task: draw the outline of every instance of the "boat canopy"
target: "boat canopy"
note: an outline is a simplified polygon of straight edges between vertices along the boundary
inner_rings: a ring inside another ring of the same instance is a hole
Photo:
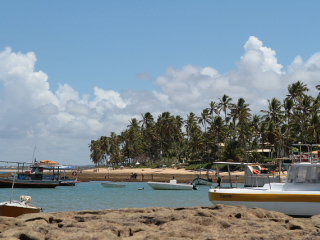
[[[59,165],[54,167],[55,169],[66,170],[71,169],[75,169],[75,167],[73,166],[69,166]]]

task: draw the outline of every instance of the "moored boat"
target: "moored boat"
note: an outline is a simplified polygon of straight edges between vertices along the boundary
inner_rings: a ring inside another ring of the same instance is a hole
[[[271,171],[271,170],[261,166],[261,164],[256,163],[252,163],[228,162],[214,162],[216,166],[217,181],[220,186],[222,182],[226,182],[225,178],[221,177],[218,165],[225,165],[227,166],[229,178],[228,183],[230,183],[230,187],[234,187],[231,180],[231,172],[230,167],[244,167],[244,172],[239,175],[232,175],[236,177],[236,186],[238,177],[242,177],[243,175],[244,181],[244,187],[263,187],[265,183],[274,182],[274,183],[285,182],[286,174],[280,173],[282,172],[278,170],[282,168],[280,164],[277,168],[276,167],[277,171]]]
[[[202,160],[205,160],[203,159],[199,159],[200,165],[200,174],[196,177],[198,178],[193,179],[193,183],[194,185],[211,186],[213,183],[213,179],[211,178],[210,180],[209,175],[209,171],[212,171],[210,170],[205,170],[206,172],[206,177],[207,177],[206,179],[201,177],[201,164]]]
[[[80,183],[81,182],[76,179],[69,179],[67,180],[61,180],[59,184],[59,186],[75,186],[76,183]]]
[[[22,195],[20,198],[20,201],[13,200],[5,202],[0,203],[0,216],[13,217],[17,217],[24,214],[33,213],[39,213],[42,209],[38,207],[34,206],[30,204],[31,198],[32,197]]]
[[[59,186],[59,182],[61,181],[51,181],[41,180],[23,179],[16,179],[15,186],[17,188],[54,188],[57,186]],[[12,179],[6,178],[0,178],[0,188],[10,188],[12,184]]]
[[[271,171],[264,167],[263,167],[259,164],[246,164],[245,168],[244,179],[244,187],[262,187],[267,183],[271,182],[278,183],[285,182],[286,176],[284,173],[283,175],[279,169],[279,166],[277,171]]]
[[[44,166],[38,163],[14,162],[18,164],[18,171],[13,173],[11,177],[3,178],[5,177],[0,177],[0,188],[11,188],[14,178],[15,180],[15,188],[54,188],[60,184],[59,175],[59,171],[55,173],[55,168],[51,166]],[[44,175],[43,173],[45,169],[52,171],[52,175]],[[25,170],[26,166],[24,165],[30,165],[30,169]],[[22,168],[20,168],[20,164],[22,164]]]
[[[211,186],[213,184],[213,180],[211,179],[206,179],[199,177],[198,177],[194,179],[193,182],[195,185]]]
[[[297,163],[290,166],[285,183],[267,183],[262,187],[240,188],[215,188],[209,189],[209,200],[214,204],[239,205],[243,205],[249,208],[257,207],[267,210],[271,210],[281,212],[288,215],[297,216],[305,216],[320,215],[320,164],[302,163]]]
[[[31,213],[39,213],[42,209],[38,207],[34,206],[30,204],[31,200],[30,196],[21,195],[20,198],[20,202],[18,201],[12,200],[13,191],[15,184],[15,175],[11,186],[11,190],[10,201],[0,203],[0,216],[12,217],[16,217],[24,214]]]
[[[194,190],[192,189],[197,190],[196,186],[191,183],[188,184],[184,183],[177,183],[177,181],[175,180],[170,180],[170,183],[156,182],[148,182],[147,184],[155,190]]]

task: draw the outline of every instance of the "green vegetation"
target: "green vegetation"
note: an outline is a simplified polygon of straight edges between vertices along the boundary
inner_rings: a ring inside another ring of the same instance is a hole
[[[163,165],[181,167],[183,162],[192,169],[201,167],[198,159],[202,159],[202,167],[207,168],[214,161],[230,161],[257,162],[265,163],[271,160],[261,154],[268,146],[272,146],[271,158],[288,156],[291,152],[291,145],[298,142],[311,144],[319,142],[320,116],[320,96],[314,97],[306,94],[309,90],[303,82],[299,81],[288,86],[288,92],[282,102],[275,98],[268,100],[267,110],[261,110],[261,116],[251,114],[251,109],[242,97],[236,103],[232,103],[232,99],[224,94],[218,103],[211,101],[208,108],[204,109],[199,117],[191,112],[183,119],[180,115],[174,116],[167,112],[160,114],[156,120],[149,112],[141,115],[141,119],[132,118],[127,127],[118,135],[113,132],[108,136],[102,136],[96,140],[92,140],[89,146],[91,154],[90,156],[93,163],[98,166],[110,164],[117,166],[121,164],[126,165],[130,159],[140,163],[139,167],[159,167]],[[320,90],[319,84],[316,89]]]

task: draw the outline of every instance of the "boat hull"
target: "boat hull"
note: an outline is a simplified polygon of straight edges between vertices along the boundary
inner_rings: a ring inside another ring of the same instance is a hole
[[[288,215],[295,216],[305,216],[320,215],[320,194],[310,191],[281,191],[263,190],[253,189],[249,190],[245,189],[210,189],[208,195],[209,193],[209,199],[214,205],[219,204],[231,205],[235,206],[238,205],[242,205],[252,209],[254,207],[269,210],[281,212]]]
[[[40,208],[30,207],[11,206],[8,205],[1,205],[0,208],[0,216],[15,217],[17,217],[24,214],[33,213],[39,213],[41,209]]]
[[[206,179],[200,178],[195,178],[193,181],[194,184],[196,185],[211,186],[213,183],[212,179],[211,181]]]
[[[193,185],[186,184],[182,184],[174,183],[176,184],[168,183],[150,182],[146,183],[155,190],[191,190],[193,189]]]
[[[57,186],[59,186],[59,182],[57,181],[53,181],[31,180],[22,180],[16,179],[14,183],[14,188],[54,188]],[[0,178],[0,188],[12,188],[12,183],[14,182],[10,179],[2,178]]]
[[[62,180],[61,182],[60,180],[59,186],[75,186],[76,183],[80,183],[80,181],[74,180]]]
[[[75,182],[61,182],[60,181],[59,186],[75,186]]]

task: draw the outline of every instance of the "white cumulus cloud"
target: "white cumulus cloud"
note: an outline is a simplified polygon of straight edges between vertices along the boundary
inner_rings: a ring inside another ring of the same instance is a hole
[[[213,101],[217,101],[225,94],[229,95],[235,103],[242,96],[250,106],[254,113],[258,113],[267,106],[267,100],[276,97],[281,100],[285,97],[288,85],[300,80],[308,85],[311,95],[316,96],[315,85],[319,85],[320,73],[320,53],[318,52],[305,61],[298,55],[294,58],[287,72],[283,71],[283,66],[277,62],[276,51],[264,45],[257,37],[251,36],[244,45],[243,54],[236,62],[236,68],[230,65],[230,71],[222,75],[212,66],[194,66],[190,64],[179,68],[168,67],[164,73],[152,80],[146,72],[142,72],[135,77],[152,81],[157,89],[150,92],[144,90],[138,91],[132,90],[120,93],[110,89],[102,89],[97,86],[93,87],[93,96],[86,94],[81,97],[76,89],[66,83],[60,84],[56,92],[51,92],[47,75],[41,71],[35,72],[36,54],[32,52],[26,53],[14,53],[9,47],[0,52],[0,82],[2,86],[0,94],[0,149],[2,158],[6,160],[29,161],[24,157],[31,155],[34,145],[37,145],[37,159],[50,159],[65,164],[90,164],[88,145],[92,139],[115,132],[119,133],[126,128],[131,118],[141,118],[141,113],[151,112],[155,119],[165,110],[175,115],[180,114],[184,119],[189,112],[193,112],[197,115]]]

